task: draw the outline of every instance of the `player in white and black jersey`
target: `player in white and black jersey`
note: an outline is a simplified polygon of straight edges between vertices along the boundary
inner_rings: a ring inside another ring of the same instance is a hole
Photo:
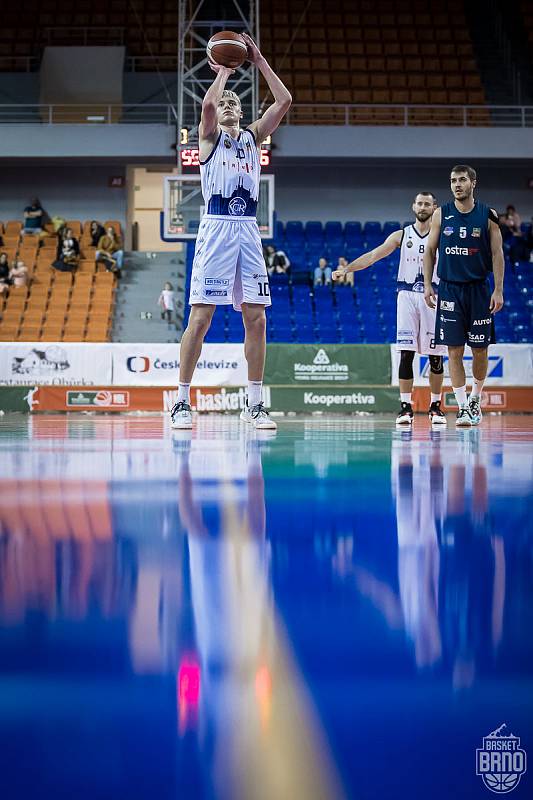
[[[175,428],[191,428],[190,385],[203,343],[217,305],[231,305],[242,314],[245,332],[245,355],[248,365],[248,406],[241,414],[241,419],[256,428],[277,428],[262,403],[262,386],[266,347],[266,326],[265,307],[270,304],[269,284],[256,217],[259,194],[260,162],[258,150],[263,141],[277,128],[292,102],[290,93],[269,65],[251,38],[243,33],[248,49],[248,58],[262,73],[275,100],[261,117],[242,130],[240,126],[242,112],[239,97],[224,87],[234,70],[210,63],[217,76],[204,97],[199,132],[199,152],[202,189],[206,211],[199,227],[192,272],[190,297],[191,311],[187,328],[181,340],[179,388],[177,402],[171,413],[171,425]]]
[[[424,286],[423,261],[426,241],[430,228],[432,215],[436,207],[436,199],[432,192],[420,192],[416,195],[412,208],[416,218],[415,222],[402,230],[395,231],[378,247],[364,254],[349,264],[336,270],[332,276],[334,280],[349,273],[365,269],[401,248],[397,288],[397,348],[400,353],[399,376],[401,408],[396,420],[397,425],[411,425],[413,420],[412,398],[413,378],[413,364],[415,352],[429,356],[431,397],[428,415],[432,424],[446,425],[446,417],[440,408],[443,378],[443,355],[447,355],[447,347],[435,344],[435,310],[429,309],[424,300]],[[436,290],[438,279],[435,272],[433,279]]]

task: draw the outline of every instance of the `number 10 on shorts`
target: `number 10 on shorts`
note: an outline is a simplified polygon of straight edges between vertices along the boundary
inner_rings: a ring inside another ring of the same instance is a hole
[[[266,297],[270,296],[269,285],[268,281],[264,281],[266,282],[258,282],[258,296],[261,297]]]

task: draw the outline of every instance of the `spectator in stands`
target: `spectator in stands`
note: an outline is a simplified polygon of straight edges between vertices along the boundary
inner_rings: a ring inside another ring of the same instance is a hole
[[[513,205],[508,205],[506,208],[506,217],[511,220],[513,225],[520,230],[521,222],[521,218],[516,209]]]
[[[6,253],[2,253],[0,256],[0,297],[8,292],[11,281],[10,280],[10,275],[9,262],[8,257]]]
[[[14,264],[10,271],[10,278],[15,288],[21,288],[26,286],[28,281],[28,270],[23,260],[17,260]]]
[[[22,232],[26,234],[30,234],[39,235],[43,229],[43,224],[44,212],[41,206],[39,199],[36,197],[32,199],[31,204],[24,209],[24,222]]]
[[[521,228],[521,219],[514,206],[508,205],[505,214],[500,217],[500,226],[502,230],[503,245],[504,251],[513,265],[517,265],[521,261],[525,261],[529,260],[530,250],[528,241]]]
[[[56,261],[51,265],[56,269],[60,271],[72,271],[79,265],[80,251],[79,243],[73,234],[72,228],[64,228],[63,235],[59,237]]]
[[[92,220],[90,224],[90,232],[91,246],[98,247],[100,240],[105,234],[105,230],[103,226],[96,220]]]
[[[274,274],[288,275],[290,268],[290,262],[285,252],[281,249],[277,250],[272,245],[268,245],[265,249],[264,254],[267,271],[270,276]]]
[[[348,272],[341,277],[336,280],[336,285],[348,285],[353,287],[354,283],[354,272]],[[337,269],[340,269],[344,267],[348,266],[348,262],[346,258],[341,255],[338,259]]]
[[[166,282],[158,300],[158,303],[161,309],[161,318],[166,320],[170,327],[172,320],[172,314],[175,309],[175,295],[172,284],[170,282]]]
[[[115,273],[119,278],[121,275],[121,271],[123,263],[123,246],[121,238],[115,232],[113,227],[109,226],[105,234],[98,243],[98,248],[96,252],[96,261],[105,264],[107,270]]]
[[[323,285],[331,285],[332,279],[332,271],[325,256],[324,257],[319,258],[318,266],[314,269],[314,286]]]

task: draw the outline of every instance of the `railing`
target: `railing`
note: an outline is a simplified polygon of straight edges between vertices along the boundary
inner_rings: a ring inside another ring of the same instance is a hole
[[[174,107],[168,104],[151,104],[137,105],[115,104],[36,104],[16,105],[0,104],[0,124],[81,124],[85,125],[118,124],[159,124],[168,125],[175,124],[175,116]]]
[[[295,125],[369,126],[427,126],[521,128],[533,127],[533,106],[514,106],[372,105],[294,104],[284,120],[284,124]],[[0,104],[0,124],[159,124],[170,125],[176,123],[175,108],[169,104],[52,104]]]
[[[325,104],[295,104],[290,109],[284,121],[288,125],[341,125],[350,126],[371,125],[481,127],[533,127],[533,106],[489,106],[477,105],[463,106],[441,105],[405,105],[355,104],[351,105]]]
[[[40,58],[36,56],[28,56],[10,55],[8,56],[0,56],[0,72],[30,72],[37,71],[40,63]]]
[[[125,28],[117,26],[102,26],[98,27],[76,26],[51,26],[44,29],[45,40],[48,45],[67,45],[71,46],[106,45],[124,45],[124,40]]]

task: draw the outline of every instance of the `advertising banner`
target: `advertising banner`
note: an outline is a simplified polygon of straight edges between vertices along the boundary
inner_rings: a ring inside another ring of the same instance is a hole
[[[96,384],[104,385],[112,383],[112,359],[110,344],[84,343],[56,343],[44,342],[32,343],[0,343],[0,386],[35,385],[55,385],[62,386],[75,385],[88,386]]]
[[[510,412],[521,413],[533,411],[533,387],[486,387],[482,394],[482,406],[483,412]],[[430,389],[425,387],[419,387],[414,390],[413,399],[413,407],[416,412],[427,412],[430,404]],[[443,392],[443,406],[445,410],[457,411],[457,403],[454,393],[449,388]]]
[[[19,395],[12,399],[16,406],[4,410],[58,411],[129,412],[169,412],[177,400],[177,389],[173,387],[75,387],[43,386],[32,389],[18,389]],[[273,412],[311,413],[316,411],[341,414],[358,413],[396,413],[399,406],[398,392],[396,388],[375,386],[355,387],[322,386],[318,387],[264,387],[265,406]],[[244,387],[193,387],[191,391],[191,407],[197,412],[238,413],[245,407],[246,392]],[[483,411],[527,412],[533,408],[533,387],[486,388],[483,394]],[[415,388],[413,400],[415,411],[428,412],[430,398],[429,390],[424,387]],[[445,391],[443,395],[443,405],[448,411],[457,408],[453,392]],[[0,389],[0,402],[5,390]]]
[[[132,411],[170,411],[177,400],[177,389],[173,387],[90,387],[50,387],[39,387],[33,395],[32,411],[92,411],[109,412]],[[325,411],[343,413],[362,411],[369,413],[396,410],[398,403],[397,390],[380,387],[346,387],[340,390],[336,385],[317,388],[291,387],[265,387],[263,393],[265,406],[273,411],[286,412],[302,412]],[[246,391],[244,387],[192,387],[191,392],[191,407],[199,412],[240,412],[246,405]]]
[[[533,344],[497,344],[489,347],[489,365],[486,386],[533,386]],[[429,386],[429,357],[416,354],[413,365],[415,386]],[[392,384],[398,386],[398,376],[399,354],[396,349],[396,345],[390,345]],[[465,355],[464,359],[467,381],[472,379],[472,353],[470,347],[465,347]],[[444,385],[450,385],[447,355],[444,359]]]
[[[113,385],[118,386],[177,386],[179,378],[180,352],[180,345],[175,343],[163,344],[134,344],[113,344]],[[233,344],[214,344],[204,344],[192,381],[192,385],[209,386],[236,386],[245,385],[247,381],[247,367],[244,355],[244,347],[243,343]]]
[[[25,385],[20,387],[0,387],[0,411],[5,412],[28,412],[31,408],[31,402],[33,389]]]
[[[353,345],[269,344],[267,348],[267,354],[265,372],[265,381],[270,385],[338,384],[339,386],[360,385],[390,385],[390,359],[388,345]]]

